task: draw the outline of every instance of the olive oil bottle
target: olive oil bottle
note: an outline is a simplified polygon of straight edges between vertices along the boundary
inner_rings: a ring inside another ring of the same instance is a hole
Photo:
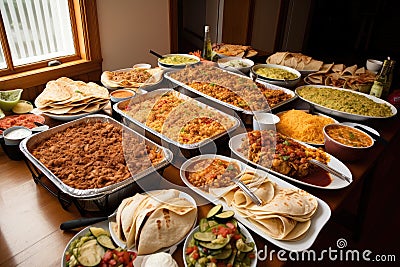
[[[369,94],[379,98],[381,97],[385,86],[387,86],[387,84],[389,80],[389,73],[388,73],[390,65],[390,57],[389,59],[385,59],[383,66],[380,72],[376,78],[372,86]]]
[[[208,60],[212,61],[212,47],[210,34],[209,30],[209,26],[207,24],[205,27],[204,40],[202,54],[202,58]]]

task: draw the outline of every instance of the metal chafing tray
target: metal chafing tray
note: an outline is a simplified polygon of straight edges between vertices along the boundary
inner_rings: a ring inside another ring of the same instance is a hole
[[[222,106],[225,108],[229,108],[235,111],[246,124],[252,123],[252,117],[255,112],[269,112],[283,105],[296,99],[297,95],[292,90],[257,80],[257,81],[265,86],[270,89],[277,90],[281,90],[293,97],[277,104],[269,109],[255,110],[247,110],[225,102],[216,98],[212,97],[193,88],[180,81],[177,80],[171,77],[171,74],[181,71],[182,70],[175,70],[177,71],[172,71],[164,73],[164,77],[173,83],[183,88],[192,94],[203,97],[217,104],[212,106],[219,108]],[[252,80],[251,78],[232,72],[215,67],[212,67],[219,71],[223,71],[225,74],[231,76],[233,80],[238,78]]]
[[[190,156],[197,155],[199,149],[215,141],[220,140],[223,136],[228,135],[238,128],[240,124],[239,119],[191,98],[172,89],[159,89],[136,97],[129,100],[122,101],[114,105],[113,109],[123,117],[137,131],[141,130],[146,131],[147,136],[156,142],[168,147],[173,151],[176,157],[176,148],[179,148],[183,152],[183,156]],[[224,116],[232,122],[233,126],[227,130],[227,131],[193,144],[186,144],[173,140],[161,133],[153,129],[131,117],[124,111],[127,106],[150,99],[158,98],[168,92],[173,92],[177,97],[186,101],[191,101],[204,109],[210,110]]]
[[[119,197],[122,195],[130,196],[121,191],[136,182],[167,166],[172,160],[172,152],[168,149],[160,146],[148,139],[140,135],[128,127],[118,122],[112,118],[105,115],[97,114],[95,115],[91,115],[57,126],[46,131],[35,134],[23,140],[20,144],[20,149],[29,161],[53,183],[61,192],[78,200],[93,200],[102,201],[106,198],[105,202],[109,202],[109,197],[115,194]],[[101,188],[84,190],[73,188],[67,185],[35,157],[30,152],[35,145],[57,133],[64,131],[68,127],[79,124],[94,121],[107,122],[119,127],[136,137],[141,138],[145,141],[145,144],[151,147],[156,147],[163,151],[164,159],[160,162],[144,170],[134,174],[129,178],[120,182]],[[130,195],[133,193],[130,189]]]

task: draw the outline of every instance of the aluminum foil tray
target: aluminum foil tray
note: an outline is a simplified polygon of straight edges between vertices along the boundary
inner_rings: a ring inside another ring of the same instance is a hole
[[[173,73],[181,71],[180,70],[174,71],[164,73],[164,77],[169,80],[173,83],[199,96],[201,96],[207,99],[236,111],[237,112],[242,113],[248,115],[253,115],[254,112],[268,112],[296,99],[297,96],[292,90],[257,80],[260,83],[266,86],[267,88],[275,90],[281,90],[288,94],[292,96],[291,98],[281,102],[277,104],[273,107],[269,109],[257,110],[247,110],[225,102],[201,92],[187,85],[186,84],[171,77],[172,72]],[[228,75],[233,79],[237,79],[238,78],[252,80],[251,78],[235,73],[225,70],[221,70],[224,72]],[[220,70],[221,72],[220,68],[214,67],[214,68]]]
[[[149,175],[166,166],[171,162],[173,157],[172,152],[168,149],[160,146],[110,117],[106,115],[97,114],[95,115],[91,115],[57,126],[46,131],[35,134],[23,140],[20,144],[20,149],[30,162],[37,168],[64,193],[78,199],[99,199],[117,192],[140,179],[142,179]],[[125,131],[127,131],[134,136],[139,138],[143,138],[147,145],[151,147],[156,147],[162,150],[164,155],[164,159],[155,165],[144,170],[134,174],[129,178],[114,184],[100,188],[83,190],[74,188],[67,185],[35,157],[30,152],[35,146],[35,145],[57,133],[64,131],[68,127],[79,124],[83,122],[90,122],[93,121],[107,122],[122,128]]]
[[[235,130],[240,124],[240,121],[236,118],[221,111],[191,98],[172,89],[158,89],[143,95],[138,96],[129,100],[122,101],[114,105],[113,109],[129,122],[149,132],[153,135],[168,143],[180,148],[187,150],[192,150],[197,149],[206,145],[227,134],[229,134]],[[159,97],[163,95],[168,92],[173,92],[177,97],[186,101],[192,101],[196,104],[204,109],[211,110],[220,114],[224,116],[233,122],[233,126],[227,130],[227,131],[193,144],[187,144],[181,143],[171,139],[163,134],[153,129],[133,118],[124,112],[126,106],[141,102],[150,99],[154,99]]]

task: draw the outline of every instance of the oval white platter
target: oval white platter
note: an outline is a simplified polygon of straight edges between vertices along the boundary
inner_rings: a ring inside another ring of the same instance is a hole
[[[383,119],[392,117],[397,114],[397,109],[387,101],[381,99],[374,96],[351,90],[329,86],[315,85],[307,85],[303,86],[297,87],[295,91],[297,96],[301,99],[313,105],[318,110],[327,114],[347,119],[357,121],[361,121],[369,119]],[[366,97],[377,103],[385,104],[390,107],[392,114],[391,116],[385,117],[367,116],[350,113],[332,109],[315,103],[302,97],[297,93],[298,89],[302,88],[305,87],[328,88],[341,91],[346,91]]]
[[[266,240],[279,247],[289,251],[301,251],[310,248],[314,242],[322,228],[329,219],[331,215],[331,211],[327,203],[315,196],[318,202],[318,206],[317,210],[311,219],[311,225],[303,238],[299,240],[291,241],[285,241],[277,240],[269,236],[262,230],[253,224],[247,219],[243,217],[237,212],[235,214],[235,218],[249,229],[256,233]],[[183,182],[191,189],[199,195],[216,205],[221,204],[224,210],[235,210],[235,209],[227,205],[224,199],[220,198],[201,190],[190,183],[186,178],[185,171],[193,162],[203,159],[216,159],[214,158],[236,163],[240,166],[241,171],[246,170],[255,172],[262,176],[267,177],[281,187],[295,189],[300,189],[293,185],[280,179],[277,177],[262,170],[253,168],[238,160],[221,155],[207,154],[194,157],[184,162],[180,170],[180,176]]]
[[[288,176],[279,173],[273,170],[260,165],[251,161],[242,153],[238,151],[242,142],[247,137],[247,133],[244,133],[236,135],[229,140],[229,146],[232,152],[240,158],[245,161],[256,166],[261,169],[290,181],[312,187],[323,189],[338,189],[346,187],[351,183],[349,183],[332,174],[328,174],[331,178],[331,183],[327,186],[321,186],[310,184]],[[352,180],[352,175],[349,169],[341,161],[330,154],[326,153],[329,156],[330,160],[327,165],[332,168],[340,172],[348,177]],[[297,142],[303,145],[315,149],[313,147],[302,142]]]

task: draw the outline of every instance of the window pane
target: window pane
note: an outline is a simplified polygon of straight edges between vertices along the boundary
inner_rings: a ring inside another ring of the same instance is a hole
[[[6,68],[6,64],[3,52],[1,45],[0,46],[0,69],[4,69]]]
[[[75,54],[71,24],[68,6],[68,0],[0,0],[0,8],[11,52],[12,59],[15,66],[26,64],[62,56],[72,55]]]

